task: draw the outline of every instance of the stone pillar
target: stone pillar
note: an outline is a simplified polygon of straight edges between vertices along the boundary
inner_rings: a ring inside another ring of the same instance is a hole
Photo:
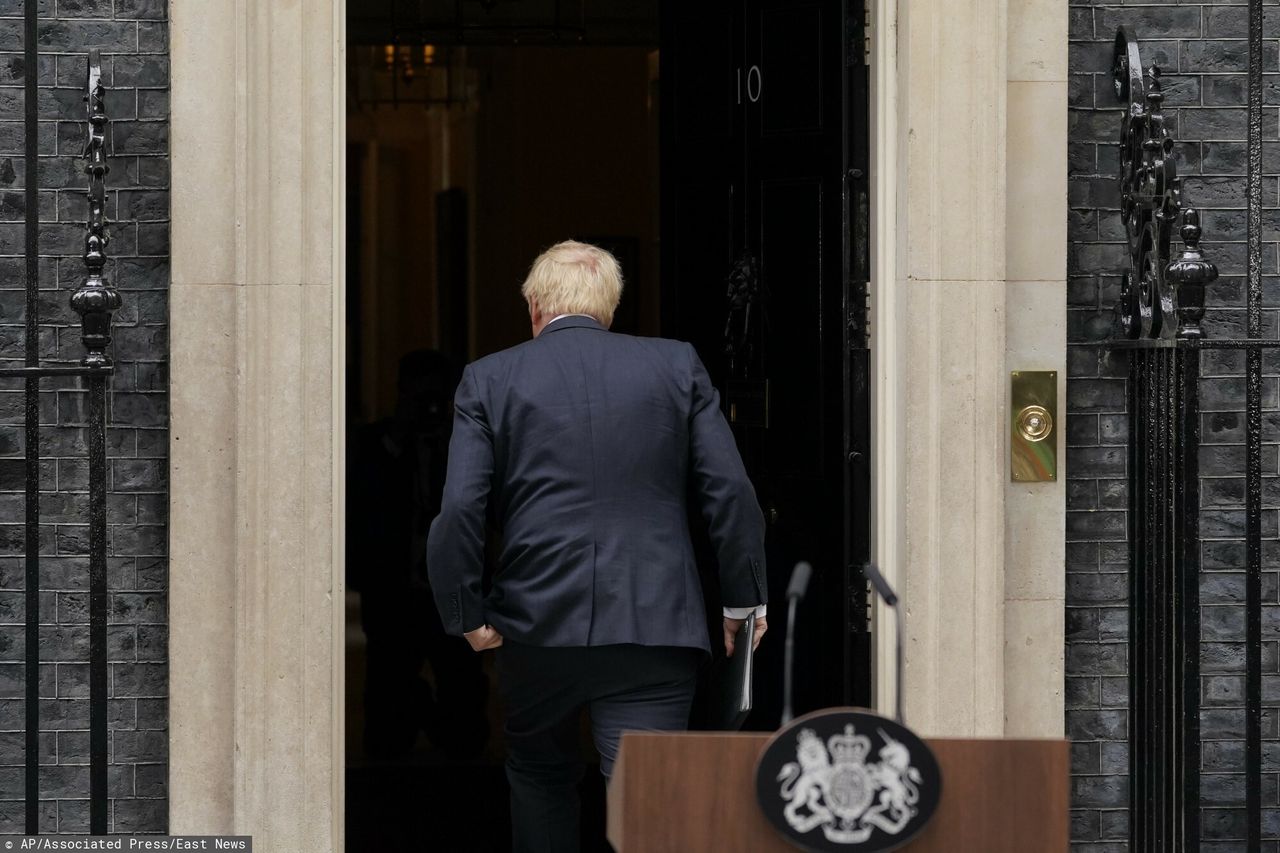
[[[901,592],[907,620],[905,704],[909,722],[927,735],[1060,734],[1062,713],[1062,483],[1010,486],[1008,401],[1010,369],[1056,369],[1065,378],[1064,304],[1065,142],[1065,11],[1042,0],[980,0],[902,4],[879,0],[873,8],[873,175],[877,183],[873,215],[876,264],[872,285],[876,388],[876,555]],[[880,709],[892,708],[892,635],[886,613],[878,612],[877,689]]]
[[[904,538],[899,586],[907,609],[906,709],[913,726],[928,734],[997,735],[1003,730],[1004,520],[1006,381],[1003,375],[1005,336],[1005,0],[967,0],[961,3],[900,4],[898,27],[903,60],[899,88],[904,137],[899,210],[907,245],[900,248],[898,333],[902,338],[900,447],[903,454],[900,507]]]
[[[1006,240],[1006,375],[1012,370],[1056,370],[1058,374],[1058,481],[1047,483],[1005,483],[1005,735],[1012,736],[1062,737],[1064,731],[1066,410],[1067,80],[1068,15],[1066,6],[1054,0],[1009,0],[1006,130],[1007,195]]]
[[[341,316],[344,55],[343,4],[335,0],[241,0],[235,3],[172,2],[173,190],[171,524],[171,831],[251,833],[259,850],[330,851],[341,848],[342,579],[341,542],[342,353],[335,318]]]

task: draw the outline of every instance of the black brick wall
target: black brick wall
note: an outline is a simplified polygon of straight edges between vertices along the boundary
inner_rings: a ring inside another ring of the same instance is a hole
[[[1176,140],[1179,172],[1186,177],[1184,200],[1204,211],[1205,247],[1223,275],[1208,295],[1207,334],[1215,337],[1244,336],[1245,120],[1247,8],[1244,2],[1123,4],[1072,0],[1070,8],[1069,253],[1068,315],[1067,730],[1073,741],[1073,849],[1098,853],[1127,849],[1128,721],[1126,482],[1125,362],[1105,349],[1125,256],[1116,185],[1119,114],[1109,72],[1114,31],[1123,24],[1139,39],[1144,61],[1165,71],[1166,118]],[[1203,851],[1210,853],[1242,850],[1243,822],[1243,545],[1243,356],[1216,352],[1202,356],[1203,449],[1201,454],[1203,558],[1201,647]],[[1266,10],[1267,107],[1264,117],[1264,268],[1266,287],[1265,335],[1276,337],[1280,282],[1277,277],[1276,214],[1280,149],[1277,141],[1280,9],[1272,2]],[[1264,712],[1263,838],[1280,838],[1275,713]],[[1276,573],[1270,571],[1264,587],[1264,704],[1280,701],[1276,641],[1279,636]],[[1263,400],[1268,425],[1262,462],[1265,474],[1277,473],[1279,358],[1267,358]],[[1265,565],[1277,567],[1278,479],[1266,480],[1263,525]]]
[[[164,832],[167,827],[167,351],[169,213],[167,1],[163,0],[40,0],[39,58],[41,271],[42,360],[78,360],[82,350],[68,298],[83,277],[85,180],[78,157],[85,142],[83,91],[87,48],[102,48],[111,122],[108,147],[109,276],[122,293],[123,306],[116,316],[113,353],[118,368],[108,390],[109,643],[111,831]],[[41,675],[43,831],[88,831],[87,530],[86,398],[76,379],[46,379],[42,387],[42,528]],[[21,384],[0,383],[0,833],[22,831],[24,794],[23,405]],[[23,87],[22,0],[0,0],[0,360],[22,359],[24,311]]]

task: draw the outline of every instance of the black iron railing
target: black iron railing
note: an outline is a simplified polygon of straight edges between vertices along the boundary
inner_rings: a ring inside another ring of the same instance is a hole
[[[1280,342],[1262,337],[1262,16],[1260,0],[1249,0],[1249,23],[1246,324],[1244,338],[1207,339],[1200,325],[1205,313],[1205,288],[1218,274],[1199,252],[1199,218],[1182,204],[1182,185],[1174,166],[1174,146],[1163,121],[1159,69],[1143,67],[1138,44],[1123,31],[1117,33],[1114,70],[1117,96],[1125,107],[1121,136],[1121,214],[1125,222],[1130,258],[1117,308],[1117,348],[1129,350],[1130,740],[1131,848],[1136,851],[1197,851],[1202,841],[1239,842],[1246,851],[1262,850],[1262,791],[1263,353]],[[1243,489],[1214,505],[1242,511],[1242,530],[1216,531],[1218,538],[1244,541],[1226,568],[1243,573],[1243,803],[1218,803],[1212,820],[1202,793],[1200,709],[1202,518],[1199,461],[1201,446],[1201,357],[1212,350],[1243,353]],[[1171,233],[1181,213],[1184,249],[1178,258],[1170,254]],[[1220,820],[1221,813],[1241,810],[1243,821]]]
[[[1128,239],[1129,259],[1116,309],[1116,333],[1130,353],[1128,410],[1131,425],[1129,448],[1130,637],[1131,839],[1134,851],[1192,850],[1199,835],[1199,473],[1199,361],[1205,288],[1218,274],[1199,252],[1200,229],[1196,210],[1182,208],[1182,183],[1176,172],[1174,145],[1164,122],[1159,68],[1144,69],[1137,43],[1121,30],[1116,37],[1114,71],[1115,93],[1124,106],[1120,145],[1120,211]],[[1173,258],[1173,232],[1180,219],[1183,252]]]
[[[25,112],[24,119],[25,174],[25,286],[25,358],[23,366],[0,367],[0,376],[25,378],[25,820],[27,834],[39,833],[40,635],[39,481],[40,445],[39,392],[42,377],[72,375],[84,377],[89,397],[88,453],[89,473],[90,833],[105,834],[108,830],[107,636],[106,517],[106,381],[114,368],[107,354],[113,313],[120,305],[120,296],[103,275],[106,263],[105,181],[108,170],[105,157],[107,119],[99,51],[88,52],[86,96],[88,135],[84,153],[88,178],[88,214],[84,258],[87,276],[69,300],[80,317],[85,354],[79,364],[41,364],[39,358],[39,266],[40,232],[37,70],[38,66],[38,11],[40,3],[24,3]]]

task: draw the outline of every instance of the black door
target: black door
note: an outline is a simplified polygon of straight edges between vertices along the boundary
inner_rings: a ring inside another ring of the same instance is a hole
[[[662,250],[666,333],[695,343],[716,382],[767,518],[772,635],[758,656],[757,709],[748,726],[766,728],[776,725],[780,710],[785,591],[791,568],[800,559],[813,563],[815,575],[797,621],[796,712],[841,703],[868,704],[870,679],[865,584],[856,568],[868,554],[868,477],[865,300],[866,75],[861,52],[861,6],[810,0],[738,0],[730,5],[669,3],[663,7],[662,82]]]

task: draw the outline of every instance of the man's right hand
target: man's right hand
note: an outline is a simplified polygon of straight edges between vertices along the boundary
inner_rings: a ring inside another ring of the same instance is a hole
[[[725,651],[728,658],[733,656],[735,644],[735,638],[745,620],[739,619],[723,618]],[[762,617],[756,617],[753,640],[752,649],[756,649],[767,629],[767,619]]]
[[[491,625],[485,625],[462,635],[470,644],[474,651],[479,652],[500,647],[503,642],[502,636]]]

